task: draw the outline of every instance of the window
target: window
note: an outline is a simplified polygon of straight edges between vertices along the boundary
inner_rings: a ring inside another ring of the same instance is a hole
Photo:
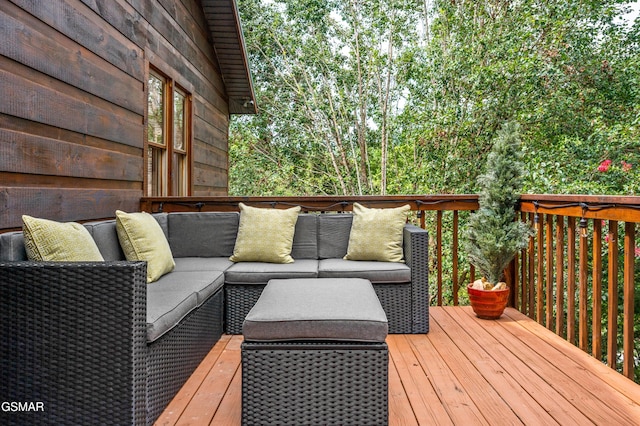
[[[187,94],[178,88],[174,89],[173,114],[173,166],[172,171],[173,195],[188,195],[188,161],[186,148],[188,144],[187,137],[187,129],[185,126],[188,120],[186,115],[188,110],[187,99]]]
[[[177,85],[169,78],[153,68],[149,72],[148,87],[146,169],[147,179],[147,186],[146,195],[151,196],[185,196],[190,195],[190,161],[189,150],[190,146],[191,98],[189,93]]]

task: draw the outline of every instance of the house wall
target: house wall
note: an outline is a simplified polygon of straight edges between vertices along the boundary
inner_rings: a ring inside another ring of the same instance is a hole
[[[0,4],[0,170],[0,230],[20,227],[22,214],[64,221],[112,217],[116,209],[138,211],[144,187],[144,155],[146,98],[145,87],[150,63],[168,75],[193,95],[192,195],[225,195],[227,191],[229,104],[201,6],[199,0],[2,0]]]

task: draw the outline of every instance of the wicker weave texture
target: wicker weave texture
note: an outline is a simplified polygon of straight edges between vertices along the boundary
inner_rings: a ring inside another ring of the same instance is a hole
[[[44,411],[18,412],[0,412],[0,423],[9,425],[66,424],[145,424],[146,350],[146,264],[142,262],[70,263],[41,263],[17,262],[0,264],[0,340],[1,344],[0,377],[0,395],[4,401],[43,402]]]
[[[389,333],[396,334],[427,333],[429,329],[428,245],[429,241],[427,232],[419,227],[408,225],[404,229],[404,252],[407,264],[411,269],[411,283],[403,284],[394,284],[374,283],[374,287],[387,316],[389,324]],[[259,298],[265,286],[252,284],[240,285],[225,284],[225,332],[229,334],[242,334],[242,326],[244,319]]]
[[[225,284],[225,295],[226,299],[225,306],[225,332],[228,334],[242,334],[242,326],[245,318],[249,312],[257,302],[266,285],[235,285]]]
[[[394,334],[407,334],[412,333],[412,287],[410,283],[404,284],[373,284],[374,289],[386,314],[389,328],[389,333]]]
[[[398,334],[423,333],[428,331],[428,287],[426,291],[427,296],[417,297],[414,303],[414,292],[421,293],[411,283],[404,284],[374,284],[374,288],[388,319],[390,334]],[[225,311],[225,332],[229,334],[242,334],[242,325],[245,317],[258,300],[265,286],[261,285],[225,285],[226,296]],[[413,314],[416,309],[426,310],[421,317],[426,318],[426,330],[424,325],[420,328],[414,328],[413,319]]]
[[[31,424],[152,424],[222,334],[223,294],[222,289],[182,320],[180,324],[148,347],[146,339],[146,262],[63,263],[44,263],[17,262],[0,264],[0,395],[3,401],[44,402],[44,412],[0,412],[0,424],[18,425]]]
[[[411,333],[428,333],[429,329],[429,293],[428,270],[429,266],[428,259],[429,242],[428,233],[424,230],[415,226],[405,226],[405,251],[407,265],[411,268],[411,285],[412,289],[411,294],[412,320]],[[406,234],[410,234],[407,239]]]
[[[386,343],[370,344],[329,343],[323,345],[290,343],[250,343],[244,342],[242,348],[242,425],[384,425],[388,423],[388,350]]]
[[[396,334],[423,333],[428,331],[428,288],[424,291],[420,291],[413,284],[407,283],[405,284],[374,284],[374,288],[388,319],[389,327],[389,333]],[[242,325],[246,316],[257,301],[265,286],[261,285],[225,285],[226,296],[225,311],[225,332],[229,334],[242,334]],[[420,316],[423,326],[414,328],[413,316],[414,310],[425,310]],[[414,293],[422,294],[426,293],[426,296],[416,296],[414,302]]]
[[[149,345],[149,351],[147,363],[147,424],[152,424],[162,412],[206,355],[222,335],[223,291],[219,290],[199,308],[193,311],[168,333]]]

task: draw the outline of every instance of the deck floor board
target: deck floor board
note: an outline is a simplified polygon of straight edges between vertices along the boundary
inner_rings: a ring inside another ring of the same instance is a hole
[[[431,333],[420,335],[390,335],[387,340],[390,351],[389,380],[389,425],[463,424],[468,425],[525,425],[640,424],[640,387],[516,310],[508,309],[499,321],[487,321],[476,319],[469,307],[431,307]],[[223,336],[155,423],[159,425],[241,425],[241,395],[240,336]]]

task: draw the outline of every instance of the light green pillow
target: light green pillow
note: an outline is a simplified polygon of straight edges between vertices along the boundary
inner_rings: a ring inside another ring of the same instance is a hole
[[[344,259],[351,260],[362,260],[396,262],[403,262],[403,230],[407,217],[407,213],[410,209],[409,205],[393,208],[384,209],[368,208],[354,202],[353,211],[354,215],[349,240],[347,253]]]
[[[86,228],[81,224],[72,222],[64,223],[22,215],[24,242],[28,259],[34,261],[105,261],[95,242]]]
[[[229,259],[234,262],[249,262],[288,263],[294,262],[291,253],[296,224],[300,207],[295,207],[288,209],[268,209],[251,207],[240,203],[240,221],[233,254]]]
[[[132,213],[126,213],[117,209],[116,214],[116,227],[120,244],[127,260],[132,261],[147,261],[147,282],[151,283],[157,280],[163,275],[173,270],[175,265],[170,247],[162,229],[154,217],[146,212]]]

